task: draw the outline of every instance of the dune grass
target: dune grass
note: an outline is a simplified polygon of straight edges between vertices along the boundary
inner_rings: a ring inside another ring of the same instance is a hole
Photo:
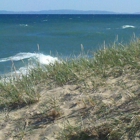
[[[94,90],[101,86],[104,87],[104,80],[110,77],[116,78],[129,73],[129,75],[135,75],[139,76],[140,68],[140,40],[136,38],[136,40],[127,45],[117,44],[113,44],[112,47],[106,47],[96,52],[90,53],[93,55],[89,57],[84,54],[74,59],[66,60],[45,66],[44,66],[43,70],[40,65],[36,68],[29,70],[29,73],[26,75],[17,76],[7,81],[6,79],[0,82],[0,108],[8,107],[9,108],[16,108],[31,104],[40,101],[40,95],[39,90],[41,86],[47,88],[48,90],[57,87],[65,85],[80,85],[83,91],[91,90],[89,87],[88,82],[90,80],[92,84],[92,91],[94,88]],[[84,104],[90,104],[90,108],[94,104],[98,104],[99,107],[97,112],[98,119],[102,118],[106,113],[106,121],[99,126],[84,127],[80,125],[78,126],[71,126],[69,123],[59,135],[58,139],[69,140],[76,139],[83,140],[87,140],[90,138],[115,140],[122,139],[125,137],[124,133],[128,132],[132,134],[131,137],[140,129],[140,124],[139,111],[135,114],[124,114],[117,120],[109,118],[111,114],[113,115],[112,110],[120,110],[119,106],[111,108],[106,108],[102,102],[96,102],[96,99],[88,98],[83,100]],[[134,107],[137,101],[138,106],[140,94],[135,91],[135,97],[129,99],[123,106],[129,106],[128,102],[131,102]],[[123,126],[123,120],[130,122],[124,126]],[[128,88],[124,86],[124,91]],[[124,84],[119,84],[122,86]]]

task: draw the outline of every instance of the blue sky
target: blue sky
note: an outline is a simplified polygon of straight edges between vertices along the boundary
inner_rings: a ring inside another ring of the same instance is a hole
[[[55,10],[64,9],[81,10],[97,10],[108,11],[121,12],[119,13],[126,12],[131,13],[136,12],[140,12],[140,0],[0,0],[0,10],[18,11],[32,11],[49,10]]]

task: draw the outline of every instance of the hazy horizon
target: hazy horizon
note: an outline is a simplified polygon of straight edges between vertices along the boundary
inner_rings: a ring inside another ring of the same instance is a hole
[[[56,1],[58,0],[47,0],[43,1],[37,0],[30,0],[26,1],[20,0],[3,0],[5,1],[0,1],[0,11],[7,11],[22,12],[31,11],[56,10],[74,10],[91,11],[89,10],[96,11],[109,11],[119,13],[133,13],[140,12],[139,8],[140,6],[140,1],[138,0],[133,1],[131,0],[125,0],[121,1],[115,0],[112,2],[112,0],[106,0],[102,1],[98,0],[89,0],[88,2],[85,0],[76,0],[78,1],[73,0],[69,1],[62,0]]]
[[[95,10],[79,10],[65,9],[61,9],[59,10],[46,10],[32,11],[34,10],[26,11],[14,11],[0,10],[0,14],[8,14],[6,13],[11,14],[140,14],[140,13],[139,11],[132,13],[122,12],[122,13],[111,11]]]

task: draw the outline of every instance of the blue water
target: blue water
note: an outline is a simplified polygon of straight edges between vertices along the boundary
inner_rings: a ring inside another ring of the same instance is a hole
[[[118,42],[125,43],[129,43],[135,33],[135,37],[140,37],[140,15],[0,15],[0,74],[8,73],[13,70],[12,64],[14,64],[17,70],[24,69],[27,65],[27,60],[33,58],[37,61],[40,61],[40,63],[47,64],[57,58],[51,57],[50,52],[55,56],[58,54],[63,57],[68,57],[73,54],[78,55],[81,49],[80,47],[82,43],[85,51],[91,50],[95,51],[103,46],[104,40],[108,44],[113,43],[118,36]],[[39,52],[38,49],[37,44],[39,44]]]

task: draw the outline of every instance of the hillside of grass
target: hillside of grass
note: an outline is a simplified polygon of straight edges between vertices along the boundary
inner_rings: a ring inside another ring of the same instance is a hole
[[[14,77],[7,79],[7,77],[1,79],[0,86],[0,139],[3,140],[46,140],[117,140],[140,140],[140,40],[136,38],[136,40],[125,45],[119,43],[110,45],[110,47],[104,46],[104,48],[95,52],[90,52],[90,58],[83,51],[77,58],[66,60],[62,60],[53,64],[47,65],[42,67],[39,63],[37,68],[30,69],[28,75],[20,75],[15,73]]]

